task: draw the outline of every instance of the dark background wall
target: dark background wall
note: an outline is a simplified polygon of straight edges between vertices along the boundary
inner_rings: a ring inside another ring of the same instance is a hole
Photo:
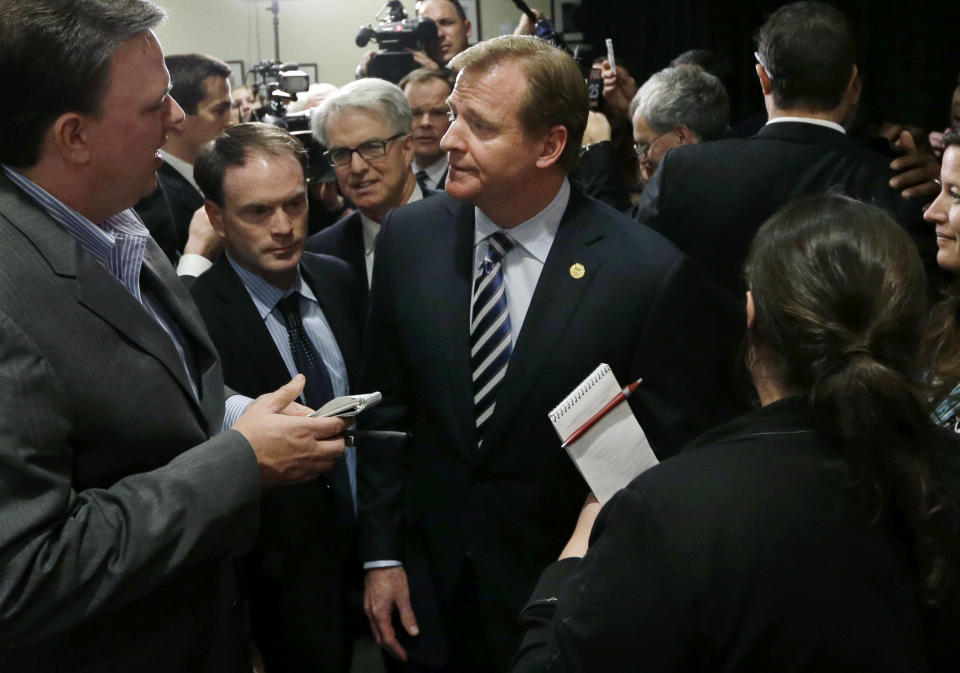
[[[850,18],[857,32],[859,68],[865,79],[864,106],[869,119],[910,123],[938,130],[947,125],[949,102],[960,68],[960,0],[952,2],[911,0],[897,3],[862,0],[845,0],[832,3]],[[762,109],[762,100],[753,67],[753,33],[782,1],[746,0],[713,3],[708,0],[584,0],[578,18],[586,42],[602,47],[604,38],[613,37],[618,64],[628,67],[640,85],[651,73],[668,65],[673,56],[692,48],[708,48],[723,53],[732,63],[734,73],[729,84],[734,122]]]

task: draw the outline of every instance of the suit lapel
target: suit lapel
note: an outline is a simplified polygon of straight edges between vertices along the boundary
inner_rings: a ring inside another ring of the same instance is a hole
[[[287,382],[290,377],[286,366],[250,295],[223,254],[209,271],[211,285],[218,301],[225,304],[219,314],[226,328],[240,346],[239,351],[250,354],[250,365],[259,372],[258,378],[265,383],[268,390],[272,390]]]
[[[219,429],[223,420],[223,410],[220,406],[223,390],[222,372],[219,368],[217,353],[195,304],[160,248],[151,240],[147,244],[142,271],[142,283],[148,283],[186,336],[190,339],[187,349],[187,357],[193,356],[198,376],[198,390],[200,406],[213,432]]]
[[[78,302],[123,334],[140,348],[157,359],[178,383],[197,411],[207,415],[194,397],[181,360],[168,335],[117,279],[81,247],[69,233],[4,176],[0,176],[0,210],[34,245],[57,275],[76,279]],[[183,291],[182,296],[172,297],[170,288],[179,288],[179,283],[166,261],[156,262],[164,256],[157,245],[150,239],[141,274],[158,279],[153,284],[171,314],[197,342],[213,351],[205,331],[197,322],[197,315],[190,316],[182,309],[193,304]]]
[[[584,197],[572,190],[568,205],[541,273],[505,376],[497,395],[496,407],[485,434],[485,447],[495,446],[500,436],[519,411],[529,393],[538,380],[543,369],[554,353],[602,264],[602,259],[595,244],[604,237],[602,231],[583,213]],[[570,267],[578,263],[584,267],[585,273],[581,278],[575,278]]]
[[[417,256],[410,258],[424,261],[417,270],[420,283],[418,295],[426,300],[423,319],[434,327],[428,338],[431,344],[431,355],[437,359],[427,365],[444,372],[446,382],[443,389],[449,391],[441,402],[448,408],[441,418],[452,419],[463,452],[470,460],[477,457],[477,439],[474,418],[472,380],[470,364],[469,314],[471,297],[473,240],[474,236],[474,207],[470,204],[441,195],[433,198],[444,201],[447,212],[436,218],[436,226],[428,230],[424,239],[418,244],[430,252],[429,257]]]

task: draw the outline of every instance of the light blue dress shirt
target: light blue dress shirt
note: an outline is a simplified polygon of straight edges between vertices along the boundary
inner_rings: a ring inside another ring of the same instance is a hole
[[[296,278],[289,290],[283,290],[271,284],[258,275],[243,267],[225,253],[229,262],[249,294],[277,349],[291,377],[298,373],[289,341],[289,337],[282,314],[278,306],[281,299],[295,293],[300,295],[300,306],[304,330],[327,369],[335,396],[349,395],[349,385],[345,362],[332,330],[310,286],[304,282],[298,268]],[[348,469],[351,490],[356,508],[356,447],[347,447],[345,457]]]

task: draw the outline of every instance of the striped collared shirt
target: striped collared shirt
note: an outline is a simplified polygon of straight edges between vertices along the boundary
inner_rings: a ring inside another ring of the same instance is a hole
[[[199,396],[196,381],[197,375],[186,352],[187,336],[169,311],[152,292],[142,293],[140,277],[149,232],[132,209],[127,209],[108,218],[98,225],[65,204],[38,185],[15,170],[3,165],[3,171],[13,182],[37,203],[117,280],[121,283],[169,337],[175,347],[186,372],[194,397]]]

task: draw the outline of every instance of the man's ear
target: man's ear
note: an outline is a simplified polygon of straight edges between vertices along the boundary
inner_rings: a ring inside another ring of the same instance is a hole
[[[204,208],[212,228],[221,239],[225,239],[226,235],[222,209],[217,204],[210,200],[204,201]]]
[[[752,327],[755,319],[755,308],[752,293],[749,289],[746,292],[746,326],[748,330]]]
[[[89,163],[92,157],[90,131],[91,120],[88,116],[74,112],[69,112],[61,115],[55,120],[51,128],[51,139],[55,148],[66,163],[80,165]]]
[[[680,141],[679,144],[682,145],[694,144],[699,142],[699,138],[689,127],[684,124],[678,124],[673,131],[678,135]]]
[[[412,164],[415,154],[415,147],[412,132],[403,138],[401,142],[401,150],[402,150],[405,162],[408,166]]]
[[[850,106],[852,108],[856,107],[859,103],[862,92],[862,81],[858,74],[858,69],[855,63],[852,69],[851,77],[847,89]]]
[[[470,19],[464,19],[465,30],[465,34],[468,40],[468,42],[472,34],[472,25]]]
[[[764,96],[770,95],[771,91],[770,78],[763,65],[758,63],[754,66],[761,85],[762,91]]]
[[[541,153],[536,163],[537,168],[546,168],[558,162],[567,144],[568,138],[568,133],[566,127],[562,125],[557,125],[548,130],[543,143]]]

